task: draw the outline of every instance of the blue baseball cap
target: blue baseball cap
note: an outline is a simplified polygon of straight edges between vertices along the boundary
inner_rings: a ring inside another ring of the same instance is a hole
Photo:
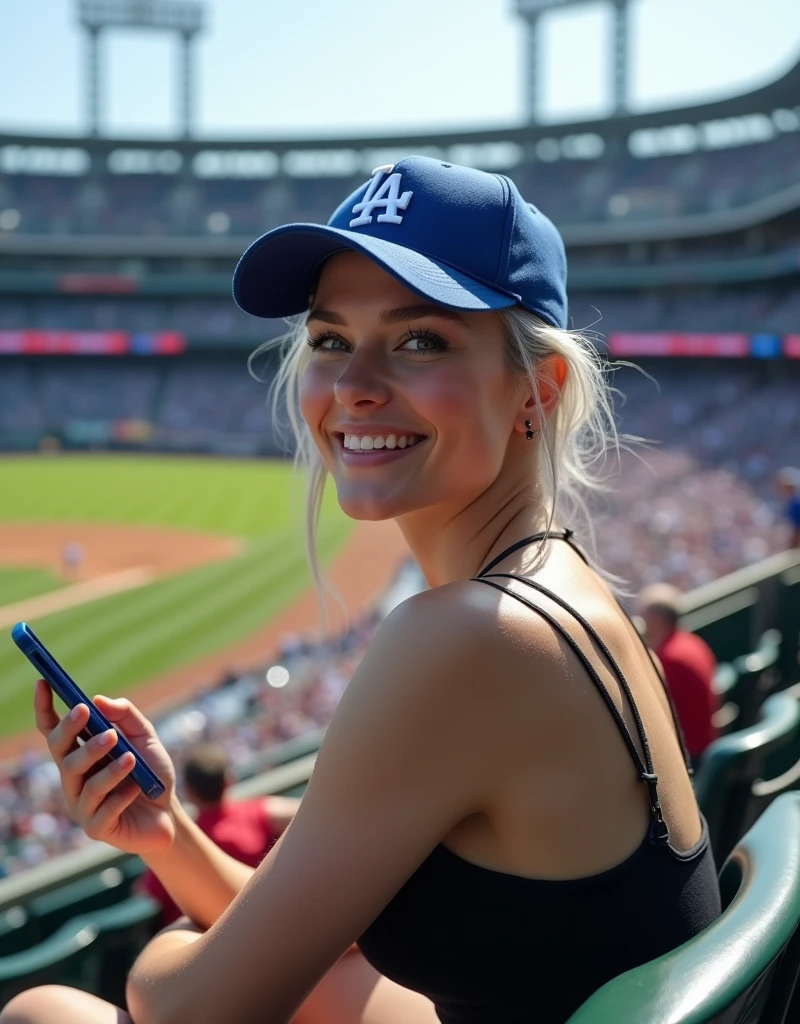
[[[507,177],[422,156],[412,156],[380,169],[336,209],[327,225],[294,222],[274,229],[254,241],[241,257],[233,276],[233,295],[240,308],[253,315],[273,319],[307,311],[319,269],[328,256],[351,249],[364,254],[413,291],[441,306],[468,311],[498,310],[520,305],[554,327],[567,327],[566,258],[562,237],[549,219],[523,199],[514,183]]]

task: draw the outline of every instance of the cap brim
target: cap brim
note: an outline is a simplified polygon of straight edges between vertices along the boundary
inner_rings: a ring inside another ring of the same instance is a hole
[[[308,309],[311,290],[318,267],[328,257],[343,250],[355,250],[371,259],[413,291],[442,306],[469,311],[486,311],[507,308],[518,303],[520,299],[492,288],[451,267],[403,246],[371,236],[323,225],[296,223],[277,228],[262,236],[249,246],[238,263],[233,278],[233,298],[243,310],[255,316],[277,318],[302,313]]]

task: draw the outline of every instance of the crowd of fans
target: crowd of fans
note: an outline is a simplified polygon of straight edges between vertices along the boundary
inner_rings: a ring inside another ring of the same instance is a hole
[[[577,329],[591,327],[604,336],[617,331],[701,331],[800,334],[800,292],[791,279],[738,286],[663,287],[630,291],[572,291],[570,298],[570,320]],[[215,345],[233,340],[255,348],[260,343],[286,332],[285,322],[261,319],[244,313],[228,297],[158,300],[141,297],[96,298],[56,296],[44,298],[3,298],[0,302],[0,330],[54,330],[148,332],[179,332],[195,344]]]
[[[210,179],[196,176],[152,174],[110,174],[88,178],[52,177],[41,175],[7,175],[0,177],[0,204],[19,213],[18,231],[25,233],[163,235],[225,233],[250,236],[288,220],[324,222],[346,194],[362,183],[367,173],[362,171],[350,178],[295,177]],[[767,141],[667,155],[639,157],[611,145],[596,159],[561,159],[555,140],[542,140],[530,149],[530,161],[507,169],[528,199],[541,206],[559,225],[629,219],[656,219],[736,208],[795,184],[800,170],[800,131],[779,132]]]

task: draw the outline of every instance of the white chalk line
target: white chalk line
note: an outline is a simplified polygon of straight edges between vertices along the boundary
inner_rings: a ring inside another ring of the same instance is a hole
[[[98,577],[24,600],[0,607],[0,629],[21,621],[33,620],[112,595],[147,585],[156,578],[156,574],[152,569],[145,567],[135,567]]]

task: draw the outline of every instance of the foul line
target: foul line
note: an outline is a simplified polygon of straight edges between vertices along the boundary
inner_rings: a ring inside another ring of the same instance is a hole
[[[0,607],[0,629],[12,625],[18,621],[33,620],[102,598],[110,595],[145,586],[154,580],[156,575],[151,569],[144,567],[137,567],[109,574],[18,602]]]

